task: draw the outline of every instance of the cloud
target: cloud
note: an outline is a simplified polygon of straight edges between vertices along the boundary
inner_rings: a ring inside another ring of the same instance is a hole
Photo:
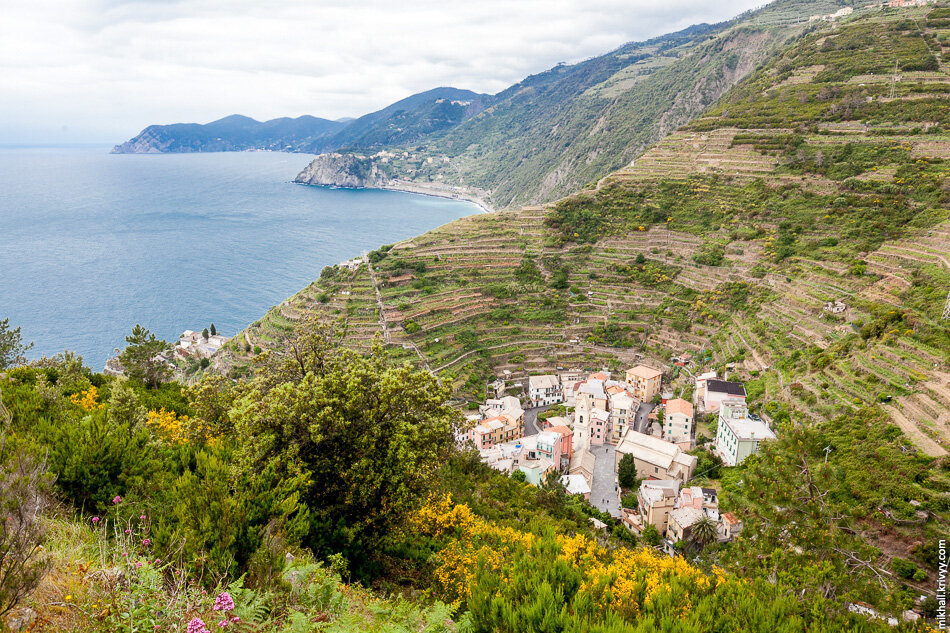
[[[416,92],[443,85],[493,93],[561,61],[574,62],[603,53],[632,40],[645,39],[697,23],[721,21],[760,4],[762,0],[738,0],[714,3],[698,0],[626,0],[418,0],[410,3],[387,0],[284,0],[280,3],[251,0],[17,0],[4,7],[0,24],[0,143],[35,142],[120,142],[149,124],[188,121],[204,122],[237,112],[260,119],[308,114],[330,118],[358,116]]]

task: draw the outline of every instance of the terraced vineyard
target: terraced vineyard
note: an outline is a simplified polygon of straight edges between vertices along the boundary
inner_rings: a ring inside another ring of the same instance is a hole
[[[699,352],[711,368],[733,363],[766,413],[785,406],[816,422],[869,403],[879,403],[924,452],[942,456],[950,446],[950,324],[940,318],[950,284],[950,222],[946,159],[950,156],[950,76],[945,59],[948,40],[940,7],[859,10],[846,23],[821,24],[735,88],[706,113],[594,187],[547,206],[465,218],[408,241],[377,250],[357,271],[334,268],[247,330],[248,344],[234,350],[232,370],[239,374],[255,345],[278,348],[294,324],[309,313],[341,323],[347,344],[364,350],[377,335],[401,357],[427,366],[453,385],[462,399],[481,398],[487,382],[497,376],[516,383],[527,374],[568,366],[617,368],[643,356],[662,363],[684,351]]]

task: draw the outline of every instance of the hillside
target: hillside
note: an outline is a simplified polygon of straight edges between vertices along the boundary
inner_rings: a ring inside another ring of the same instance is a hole
[[[345,123],[331,122],[317,130],[295,130],[282,136],[258,135],[257,141],[242,124],[225,131],[219,123],[151,126],[114,152],[222,151],[258,148],[313,153],[352,152],[359,161],[375,154],[376,170],[395,180],[477,194],[496,208],[549,201],[578,189],[623,166],[644,149],[699,114],[780,47],[808,28],[807,17],[853,3],[833,0],[781,0],[718,25],[704,24],[642,42],[630,43],[608,53],[576,64],[561,65],[527,78],[493,96],[452,88],[437,88],[408,97],[381,110]]]
[[[783,45],[797,37],[807,28],[809,14],[830,12],[851,2],[780,0],[721,24],[696,26],[643,42],[629,43],[610,53],[573,65],[561,65],[526,79],[494,96],[483,111],[412,146],[392,146],[385,149],[397,154],[406,153],[405,159],[386,157],[378,167],[387,171],[390,178],[489,192],[492,206],[499,208],[550,201],[580,188],[625,165],[644,149],[699,114]]]
[[[365,350],[376,333],[406,358],[417,359],[451,383],[462,400],[481,397],[487,381],[505,375],[513,381],[556,366],[615,367],[643,355],[662,361],[686,351],[708,356],[707,366],[732,364],[751,383],[761,405],[784,402],[803,417],[818,420],[876,401],[927,454],[942,455],[950,445],[950,335],[941,315],[950,285],[946,169],[950,140],[946,132],[948,76],[943,56],[946,37],[941,8],[858,10],[848,23],[819,26],[736,87],[703,116],[654,146],[630,166],[602,180],[597,186],[551,205],[464,219],[371,254],[372,266],[351,271],[334,267],[241,335],[249,346],[276,347],[302,316],[314,312],[345,324],[347,344]],[[247,351],[239,349],[230,371],[240,372]]]
[[[310,116],[274,119],[262,123],[245,116],[234,115],[206,124],[151,125],[125,143],[115,146],[112,153],[144,153],[242,151],[252,149],[312,153],[355,147],[366,149],[401,143],[411,143],[423,137],[456,125],[481,110],[489,96],[455,88],[441,87],[413,95],[373,113],[354,119],[331,121]]]
[[[311,143],[317,138],[325,137],[345,127],[344,123],[308,116],[302,116],[295,119],[280,118],[262,122],[240,115],[232,115],[207,124],[194,123],[165,125],[151,125],[130,140],[114,147],[112,153],[147,153],[241,151],[253,149],[290,151],[300,151],[306,143]]]

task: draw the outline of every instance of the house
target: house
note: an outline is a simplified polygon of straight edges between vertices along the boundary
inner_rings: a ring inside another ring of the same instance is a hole
[[[640,401],[636,399],[624,388],[615,386],[608,387],[609,397],[609,408],[610,422],[612,429],[612,443],[616,443],[628,427],[631,422],[635,420],[637,412],[639,409]]]
[[[590,411],[589,417],[590,439],[591,445],[602,445],[610,440],[610,430],[609,413],[602,409],[595,408]]]
[[[558,468],[561,461],[561,441],[562,437],[560,433],[549,431],[545,431],[535,435],[537,458],[547,458]]]
[[[595,461],[595,456],[588,450],[579,450],[575,451],[570,462],[569,473],[570,475],[578,474],[582,475],[589,485],[591,485]]]
[[[576,474],[569,474],[561,477],[561,482],[564,486],[569,494],[574,494],[581,495],[586,500],[590,500],[591,487],[583,476],[584,475]]]
[[[186,342],[193,343],[197,343],[201,340],[203,340],[202,334],[189,330],[185,330],[180,337],[179,341],[182,343]]]
[[[721,533],[726,540],[733,540],[742,530],[742,522],[731,512],[722,513],[721,520]]]
[[[653,524],[661,535],[667,533],[669,514],[676,507],[679,491],[679,480],[656,480],[654,481],[645,481],[641,485],[637,495],[639,508],[641,529],[648,524]]]
[[[680,507],[670,512],[669,517],[669,526],[666,535],[667,539],[672,543],[689,540],[691,527],[705,516],[702,510],[689,506],[684,507]]]
[[[663,426],[663,435],[665,440],[681,444],[685,444],[688,451],[692,446],[693,405],[684,399],[673,399],[666,402]]]
[[[706,381],[705,386],[703,404],[704,411],[709,412],[717,412],[722,401],[728,399],[740,399],[744,401],[746,398],[746,391],[743,383],[725,381],[711,378]]]
[[[545,419],[538,428],[546,430],[555,426],[563,426],[570,427],[571,423],[569,418],[562,416],[552,416]]]
[[[553,462],[545,457],[540,459],[524,461],[518,467],[521,471],[525,472],[527,482],[538,487],[542,484],[549,473],[556,470]]]
[[[586,381],[577,384],[575,390],[575,421],[583,422],[589,419],[590,412],[594,409],[606,410],[608,407],[608,398],[604,386],[604,380],[591,378]]]
[[[574,406],[574,388],[577,383],[584,380],[584,375],[582,371],[578,369],[572,369],[560,373],[558,376],[560,382],[562,394],[565,404],[569,406]]]
[[[529,399],[534,407],[545,406],[562,402],[563,398],[560,381],[556,375],[541,375],[539,376],[530,376],[528,381],[529,387]]]
[[[490,467],[506,474],[510,474],[514,468],[514,462],[523,449],[519,446],[512,442],[510,443],[496,445],[486,449],[479,450],[480,457],[481,461]]]
[[[722,401],[719,411],[719,418],[716,437],[714,442],[715,450],[722,458],[725,464],[729,466],[736,466],[750,455],[758,452],[760,442],[777,439],[775,435],[764,421],[750,416],[744,399],[728,399]]]
[[[498,418],[506,428],[502,435],[505,439],[499,441],[510,441],[524,436],[524,411],[521,407],[519,399],[513,396],[506,396],[498,399],[488,399],[484,405],[479,405],[479,412],[488,419]]]
[[[697,457],[684,452],[676,445],[655,437],[627,429],[616,449],[614,470],[617,471],[620,461],[625,454],[633,455],[639,477],[649,479],[675,479],[685,484],[693,475],[698,461]]]
[[[626,371],[626,381],[628,388],[633,395],[642,402],[650,401],[660,393],[663,372],[659,370],[643,365],[639,365]]]
[[[480,423],[474,427],[469,432],[469,437],[477,449],[486,449],[492,447],[495,443],[494,441],[495,435],[493,430],[487,426]]]
[[[567,425],[560,425],[556,426],[553,426],[546,430],[549,432],[555,433],[560,435],[560,448],[561,460],[569,462],[573,452],[573,432]]]

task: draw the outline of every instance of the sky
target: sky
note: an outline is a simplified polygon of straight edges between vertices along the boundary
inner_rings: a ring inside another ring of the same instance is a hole
[[[493,94],[535,72],[603,54],[629,41],[646,39],[703,22],[717,22],[763,4],[764,0],[416,0],[4,0],[0,5],[0,144],[120,143],[152,123],[207,122],[236,112],[262,120],[307,114],[333,119],[363,115],[414,93],[444,85]]]

